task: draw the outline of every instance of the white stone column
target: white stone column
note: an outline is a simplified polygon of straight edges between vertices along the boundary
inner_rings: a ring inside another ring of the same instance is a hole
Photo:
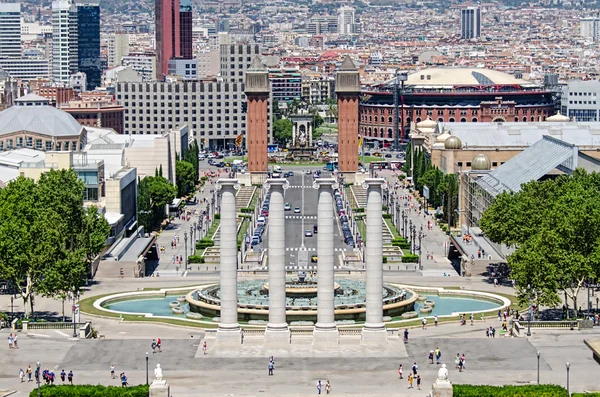
[[[370,345],[387,344],[387,333],[383,321],[383,248],[382,229],[383,225],[382,214],[382,190],[386,184],[384,178],[368,178],[364,181],[363,186],[367,191],[366,227],[366,319],[362,333],[362,343]]]
[[[237,230],[236,223],[237,221],[235,193],[239,186],[237,179],[219,179],[216,185],[216,189],[221,192],[220,219],[220,321],[217,332],[217,344],[241,344],[241,330],[238,322],[237,303],[238,305],[237,286]]]
[[[269,291],[269,318],[265,335],[265,342],[270,345],[275,344],[289,345],[290,341],[290,333],[286,319],[286,300],[285,283],[286,279],[285,266],[285,223],[284,200],[284,190],[288,188],[290,183],[285,179],[268,179],[266,185],[270,192],[270,202],[268,226],[268,253],[269,279],[268,283]]]
[[[318,261],[317,275],[318,279],[317,294],[318,305],[317,314],[317,323],[314,330],[313,337],[313,344],[322,345],[337,345],[339,342],[339,334],[335,323],[334,308],[334,230],[333,189],[337,188],[337,184],[334,178],[317,178],[313,184],[314,188],[318,189],[317,249]]]
[[[292,147],[295,147],[296,145],[297,126],[297,123],[293,121],[292,120],[293,124],[292,143]]]

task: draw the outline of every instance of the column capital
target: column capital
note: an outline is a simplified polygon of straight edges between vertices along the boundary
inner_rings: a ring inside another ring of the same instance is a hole
[[[268,192],[270,188],[274,187],[280,187],[284,190],[289,189],[290,185],[288,180],[284,178],[270,178],[268,179],[267,179],[264,186],[266,191]]]
[[[215,185],[215,190],[219,191],[224,187],[230,187],[234,189],[235,190],[239,190],[241,186],[240,185],[237,179],[236,179],[220,178],[222,179],[218,179]]]
[[[385,179],[383,178],[366,178],[362,184],[363,189],[374,188],[380,188],[383,190],[387,188],[387,184]]]
[[[338,188],[338,184],[335,178],[316,178],[313,183],[313,187],[314,189],[318,189],[321,187],[329,187],[333,189],[337,189]]]

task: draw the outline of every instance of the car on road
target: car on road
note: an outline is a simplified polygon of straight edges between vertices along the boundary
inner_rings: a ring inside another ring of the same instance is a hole
[[[318,256],[316,255],[312,255],[311,258],[311,262],[313,263],[317,263],[318,261]]]
[[[291,210],[291,204],[289,203],[285,203],[284,206],[284,210],[287,211]]]
[[[259,238],[257,236],[253,236],[253,237],[251,241],[251,246],[255,246],[259,244],[260,242]]]
[[[300,213],[301,211],[299,207],[295,207],[294,209],[294,213]]]
[[[376,152],[372,154],[374,155],[372,156],[378,157],[382,157],[382,153],[378,152]]]
[[[388,158],[392,158],[392,155],[389,153],[388,153],[383,157]]]
[[[396,155],[396,158],[399,159],[403,159],[405,158],[405,154],[401,153],[400,153]]]
[[[292,171],[290,171],[287,173],[289,177],[294,176],[294,172]]]
[[[348,220],[347,216],[343,215],[341,217],[340,215],[340,220],[343,224],[343,222],[348,222]]]
[[[355,246],[354,239],[352,237],[348,237],[350,238],[345,239],[345,243],[350,246],[353,247]]]
[[[266,217],[270,214],[269,213],[268,209],[263,209],[261,213],[261,215],[262,215]]]
[[[371,156],[371,153],[369,152],[365,152],[364,155],[367,156]]]
[[[313,227],[313,233],[316,234],[318,233],[318,228],[317,224],[314,224]]]
[[[260,224],[264,225],[266,222],[266,218],[263,216],[259,216],[259,218],[257,220],[257,224],[261,225]]]
[[[313,232],[310,230],[305,230],[305,237],[311,237],[313,236]]]
[[[310,170],[306,170],[305,174],[307,175],[311,175],[312,173],[312,171]]]

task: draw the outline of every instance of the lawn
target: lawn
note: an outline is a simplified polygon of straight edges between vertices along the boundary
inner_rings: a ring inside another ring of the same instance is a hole
[[[366,225],[363,219],[358,221],[356,221],[357,226],[360,234],[363,240],[363,243],[366,244]]]
[[[394,238],[396,238],[400,237],[391,219],[388,219],[384,218],[384,220],[391,231]]]

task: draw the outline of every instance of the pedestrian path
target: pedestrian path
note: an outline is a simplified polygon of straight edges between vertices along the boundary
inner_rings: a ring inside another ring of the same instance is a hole
[[[285,249],[288,252],[294,252],[299,251],[302,249],[298,247],[289,247]],[[316,252],[318,248],[314,247],[310,247],[308,248],[304,248],[309,252]],[[335,253],[336,252],[340,252],[348,250],[344,248],[343,248],[334,248]],[[347,249],[350,250],[351,251],[352,249]]]
[[[312,216],[294,215],[287,215],[286,214],[285,219],[317,219],[317,216]]]
[[[315,264],[309,265],[286,265],[285,268],[286,271],[302,271],[300,270],[317,271],[318,269],[318,265],[316,262]],[[334,266],[334,270],[343,270],[343,267],[339,266]]]

